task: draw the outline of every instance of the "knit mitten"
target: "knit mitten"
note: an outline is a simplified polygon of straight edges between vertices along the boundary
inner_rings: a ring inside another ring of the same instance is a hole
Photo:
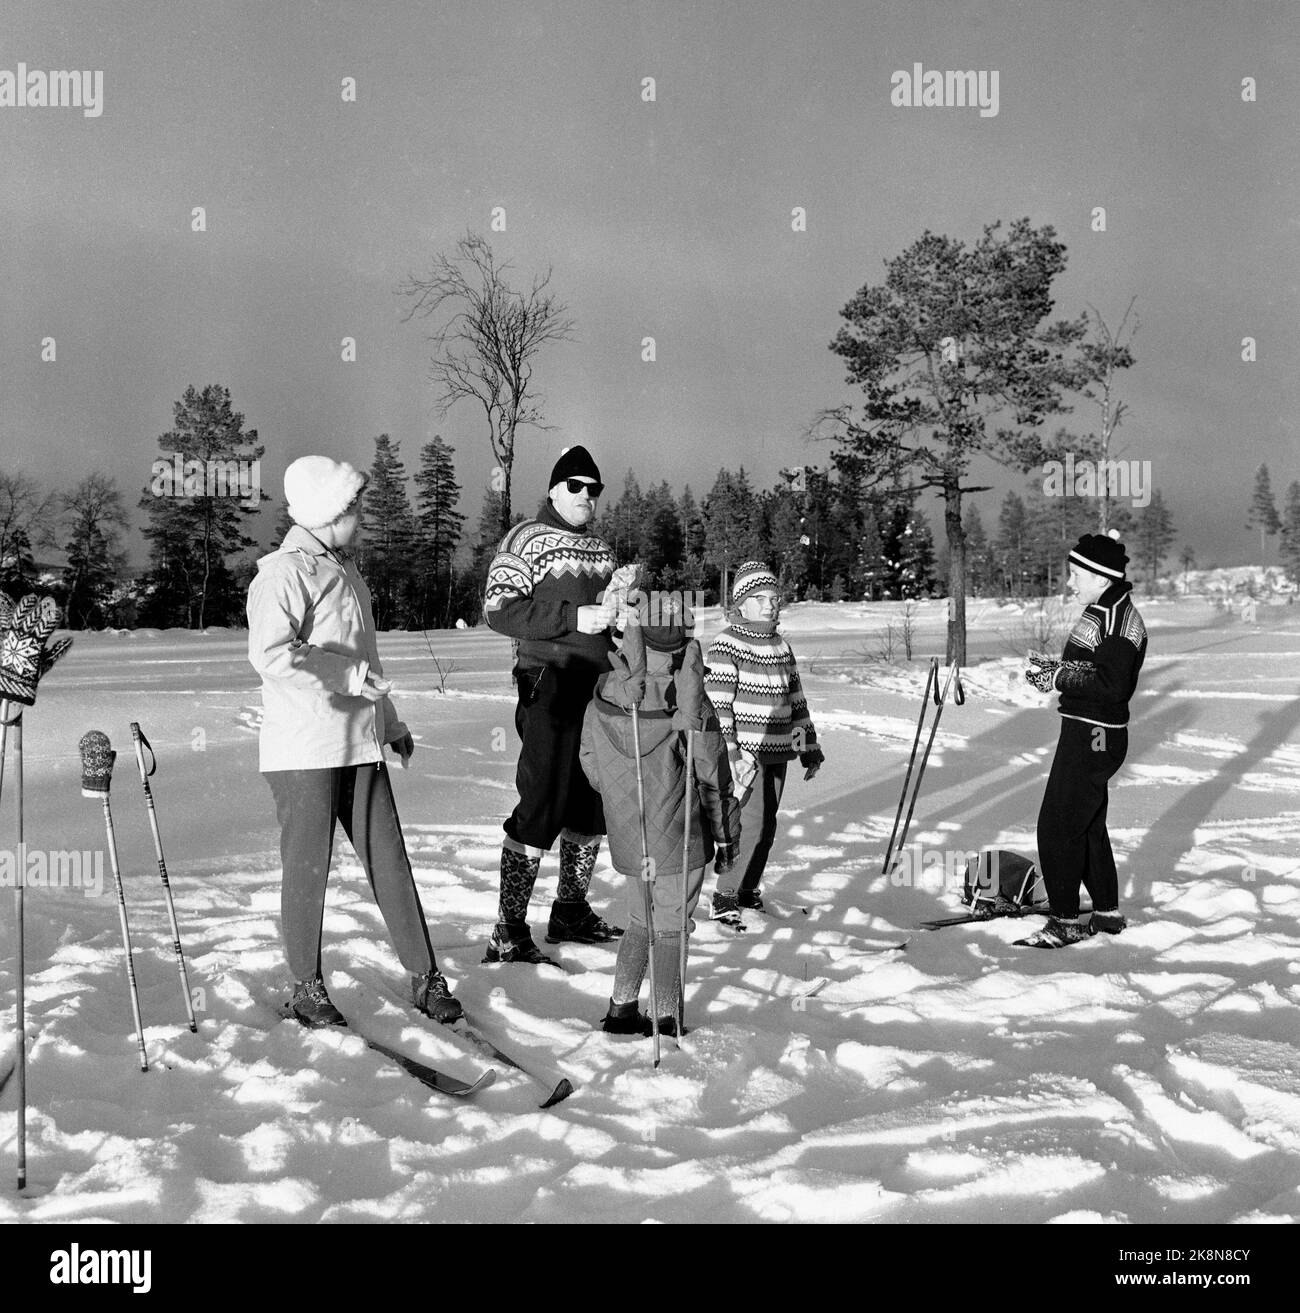
[[[28,706],[33,705],[39,680],[71,646],[72,638],[65,638],[47,649],[45,643],[61,619],[59,608],[53,597],[26,596],[15,606],[7,595],[0,591],[0,697]]]
[[[630,922],[621,940],[615,964],[615,974],[611,997],[613,1003],[620,1005],[636,1002],[648,965],[649,937],[645,927],[638,922]]]
[[[540,857],[533,857],[503,846],[500,867],[499,922],[507,924],[526,924],[528,907],[540,867]]]
[[[564,903],[578,903],[585,902],[602,842],[597,838],[586,844],[579,844],[562,836],[560,850],[560,872],[557,890],[557,901]]]

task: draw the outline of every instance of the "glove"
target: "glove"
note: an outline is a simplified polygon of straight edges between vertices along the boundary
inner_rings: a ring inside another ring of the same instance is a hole
[[[29,706],[34,704],[38,681],[72,645],[72,638],[62,639],[47,650],[44,644],[60,619],[59,607],[52,596],[39,598],[34,593],[26,596],[15,606],[7,595],[0,591],[0,697]]]
[[[730,842],[718,843],[715,849],[714,870],[715,874],[723,874],[733,870],[738,856],[739,846],[739,840],[734,840]]]
[[[388,746],[399,758],[403,769],[408,768],[410,759],[414,751],[414,742],[411,734],[409,732],[389,742]]]
[[[824,753],[819,745],[814,744],[799,755],[800,764],[805,768],[804,780],[810,780],[815,776],[825,760]]]
[[[758,765],[756,757],[740,748],[735,754],[728,754],[734,793],[738,797],[752,787],[758,773]]]

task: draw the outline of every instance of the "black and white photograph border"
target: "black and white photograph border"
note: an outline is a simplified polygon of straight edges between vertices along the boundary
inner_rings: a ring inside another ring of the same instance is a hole
[[[510,1222],[1112,1224],[1130,1239],[1089,1245],[1108,1285],[1143,1272],[1174,1284],[1248,1283],[1252,1233],[1196,1247],[1130,1228],[1300,1221],[1300,606],[1300,452],[1295,341],[1299,10],[1284,3],[598,3],[594,0],[97,4],[10,0],[0,50],[0,377],[0,693],[0,1222],[49,1224]],[[48,1279],[143,1285],[84,1242]]]

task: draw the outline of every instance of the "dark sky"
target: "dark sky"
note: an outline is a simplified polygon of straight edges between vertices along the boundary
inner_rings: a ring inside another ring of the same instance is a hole
[[[1091,302],[1111,321],[1137,296],[1137,365],[1122,378],[1124,456],[1146,460],[1202,562],[1251,560],[1259,539],[1243,526],[1255,464],[1268,462],[1277,494],[1300,475],[1296,334],[1300,9],[1265,3],[550,3],[71,4],[8,0],[0,68],[103,69],[104,113],[89,119],[76,109],[0,107],[2,275],[0,448],[4,462],[62,488],[94,467],[113,472],[134,502],[185,386],[222,382],[267,446],[264,485],[278,498],[284,465],[311,450],[369,463],[378,432],[400,439],[408,468],[434,432],[453,443],[471,514],[491,465],[481,418],[466,405],[440,420],[433,411],[423,329],[401,320],[400,280],[474,228],[525,276],[548,266],[577,323],[577,339],[544,354],[537,370],[555,431],[527,435],[516,471],[517,504],[531,509],[560,446],[585,442],[615,486],[630,465],[644,486],[665,479],[706,492],[719,466],[743,464],[766,487],[783,465],[828,462],[829,450],[801,438],[817,410],[853,396],[828,345],[845,301],[926,228],[971,242],[995,218],[1051,223],[1070,251],[1056,312],[1075,315]],[[926,69],[998,70],[1000,110],[892,107],[890,74],[920,61]],[[492,206],[506,207],[506,233],[487,233]],[[342,337],[358,339],[358,363],[340,362]],[[208,232],[190,232],[190,210],[207,207]],[[791,207],[806,206],[808,232],[791,232]],[[339,83],[358,79],[358,104],[342,103]],[[39,360],[45,336],[57,338],[57,363]],[[641,362],[642,337],[656,338],[658,361]],[[1258,80],[1257,104],[1240,99],[1245,76]],[[1240,360],[1244,336],[1258,340],[1258,361]],[[1107,232],[1089,228],[1096,205],[1107,208]],[[641,101],[641,78],[656,78],[656,102]],[[998,495],[983,496],[985,524],[996,519]]]

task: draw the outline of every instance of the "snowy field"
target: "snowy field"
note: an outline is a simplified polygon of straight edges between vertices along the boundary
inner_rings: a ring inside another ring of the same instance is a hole
[[[350,1036],[313,1034],[274,1018],[286,987],[278,936],[278,836],[270,794],[257,772],[258,693],[239,632],[80,636],[26,717],[27,844],[35,850],[103,850],[102,811],[79,793],[78,737],[103,728],[120,753],[112,791],[152,1070],[138,1071],[111,877],[98,898],[76,887],[28,892],[29,1192],[13,1191],[15,1081],[0,1093],[0,1221],[582,1221],[1199,1222],[1300,1221],[1300,606],[1260,604],[1254,625],[1199,600],[1139,602],[1152,634],[1126,765],[1111,790],[1110,820],[1130,932],[1050,954],[1011,947],[1026,926],[1006,921],[919,934],[912,927],[955,906],[955,889],[892,886],[879,873],[915,723],[925,658],[942,651],[943,602],[922,604],[913,664],[865,661],[897,605],[803,605],[786,616],[828,762],[810,785],[793,772],[766,889],[788,906],[738,938],[704,920],[694,940],[687,999],[692,1032],[651,1071],[648,1042],[617,1040],[595,1029],[611,987],[612,948],[562,946],[570,971],[479,965],[495,910],[500,823],[512,806],[515,751],[507,642],[483,630],[434,634],[435,651],[455,664],[444,694],[419,634],[380,640],[396,703],[420,743],[409,772],[393,771],[398,801],[438,957],[468,1010],[503,1048],[573,1079],[577,1093],[550,1111],[537,1110],[540,1088],[507,1068],[472,1102],[434,1095]],[[1055,711],[1024,682],[1009,643],[1022,609],[972,601],[967,705],[946,710],[913,830],[924,851],[949,854],[991,843],[1033,853],[1035,815],[1058,731]],[[371,1034],[458,1075],[482,1070],[483,1059],[402,1004],[403,977],[357,863],[344,843],[337,854],[325,926],[324,967],[337,1001]],[[199,1010],[200,1033],[188,1032],[127,726],[140,720],[160,759],[154,789]],[[14,934],[7,892],[0,941],[0,1080],[13,1067]],[[623,897],[602,857],[592,901],[621,920]],[[532,918],[543,926],[557,870],[545,861]],[[0,815],[0,847],[13,847],[12,766]],[[816,976],[830,980],[813,998],[795,997]]]

